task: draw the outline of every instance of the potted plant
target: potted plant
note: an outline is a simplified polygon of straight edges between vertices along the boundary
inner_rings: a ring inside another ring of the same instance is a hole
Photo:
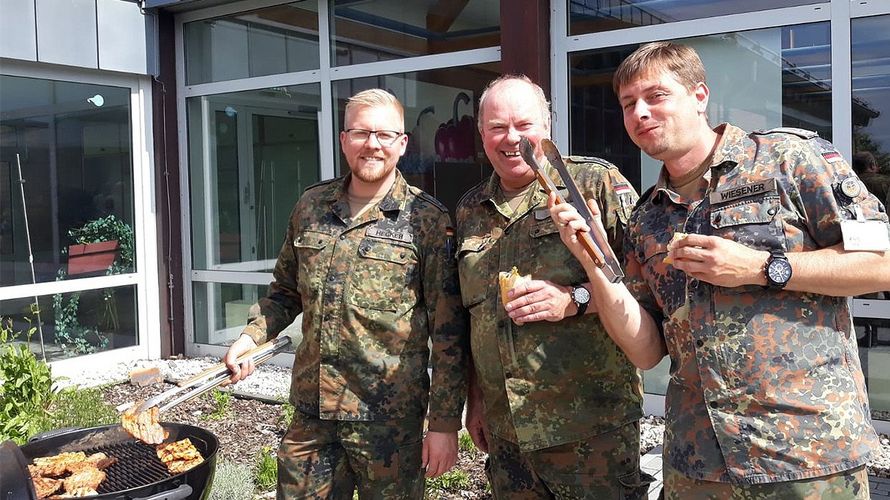
[[[79,275],[98,272],[108,274],[115,274],[131,269],[133,257],[133,232],[129,226],[113,215],[93,220],[80,227],[69,231],[69,236],[76,242],[68,247],[68,275]],[[118,268],[111,269],[116,263]]]

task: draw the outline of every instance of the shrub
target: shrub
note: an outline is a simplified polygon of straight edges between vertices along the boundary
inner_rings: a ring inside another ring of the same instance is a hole
[[[224,418],[230,406],[231,406],[232,396],[230,392],[217,389],[213,389],[210,395],[212,399],[214,407],[213,411],[204,417],[209,420],[219,420]]]
[[[248,466],[228,461],[220,461],[217,465],[209,497],[209,500],[223,500],[246,499],[253,498],[254,488],[249,467]]]
[[[264,492],[275,488],[277,484],[277,460],[276,455],[272,449],[268,447],[264,447],[262,451],[258,454],[257,461],[254,472],[254,478],[257,488]]]
[[[28,437],[40,431],[48,416],[47,409],[55,396],[50,367],[42,361],[37,359],[28,347],[28,342],[36,330],[33,326],[28,329],[23,342],[18,341],[22,332],[14,332],[11,319],[0,319],[0,391],[0,441],[10,439],[19,444],[24,444]]]
[[[45,430],[67,427],[73,427],[86,428],[117,423],[120,417],[115,408],[103,400],[101,390],[97,388],[79,388],[71,387],[59,392],[55,398],[48,412],[49,416]]]
[[[277,422],[285,428],[288,428],[293,420],[295,409],[293,405],[289,403],[284,403],[282,406],[282,411]]]

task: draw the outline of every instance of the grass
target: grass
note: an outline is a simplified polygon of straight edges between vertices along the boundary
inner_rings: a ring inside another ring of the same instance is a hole
[[[462,429],[458,434],[458,441],[459,451],[469,454],[471,456],[475,456],[478,450],[475,446],[469,433]]]
[[[284,403],[282,406],[282,411],[279,417],[278,423],[285,427],[289,427],[293,419],[295,409],[293,405],[289,403]]]
[[[270,447],[265,447],[258,455],[256,464],[254,468],[254,481],[258,489],[262,491],[267,491],[275,488],[277,483],[277,460],[276,455]]]
[[[470,484],[470,479],[468,473],[461,470],[453,469],[434,479],[428,479],[426,483],[426,493],[429,498],[431,493],[440,492],[457,492],[469,488]]]
[[[216,468],[212,484],[209,500],[223,500],[246,499],[253,498],[254,490],[254,485],[252,480],[250,468],[248,466],[228,461],[220,461]]]

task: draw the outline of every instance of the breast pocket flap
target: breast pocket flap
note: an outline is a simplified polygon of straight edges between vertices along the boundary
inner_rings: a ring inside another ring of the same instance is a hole
[[[762,224],[771,222],[774,219],[780,208],[780,197],[774,196],[740,202],[717,208],[712,208],[710,219],[711,224],[713,228],[718,229],[726,227],[747,224]]]

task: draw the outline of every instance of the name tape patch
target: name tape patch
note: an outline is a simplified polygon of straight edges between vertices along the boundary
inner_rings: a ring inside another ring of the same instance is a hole
[[[775,179],[770,179],[740,186],[726,188],[718,191],[710,193],[710,204],[716,204],[724,203],[747,197],[775,191],[777,190],[777,183]]]

